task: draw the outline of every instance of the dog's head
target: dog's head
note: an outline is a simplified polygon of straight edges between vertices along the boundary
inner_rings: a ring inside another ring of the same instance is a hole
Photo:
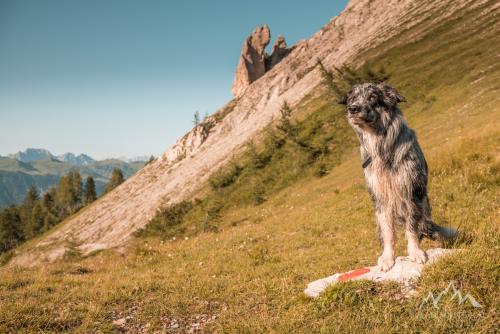
[[[353,86],[351,90],[338,103],[346,105],[348,122],[353,126],[364,128],[379,128],[385,124],[385,121],[390,119],[396,114],[400,112],[396,105],[400,102],[404,102],[405,98],[394,88],[384,83],[379,84],[367,83]]]

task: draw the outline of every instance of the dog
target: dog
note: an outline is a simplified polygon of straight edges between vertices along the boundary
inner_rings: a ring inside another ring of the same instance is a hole
[[[386,272],[394,266],[395,229],[399,225],[405,226],[405,233],[408,244],[408,255],[413,262],[424,264],[427,260],[427,254],[420,248],[420,241],[424,236],[433,240],[444,238],[449,238],[455,235],[455,231],[435,224],[431,217],[431,209],[427,192],[428,166],[414,131],[409,128],[397,104],[406,100],[396,89],[385,83],[378,84],[367,83],[354,86],[338,103],[346,105],[348,122],[354,130],[359,140],[363,169],[368,191],[375,209],[378,235],[383,249],[378,261],[379,270]]]

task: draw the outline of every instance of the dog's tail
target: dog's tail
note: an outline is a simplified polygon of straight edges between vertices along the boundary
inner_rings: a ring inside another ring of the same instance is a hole
[[[457,238],[459,234],[458,230],[451,227],[443,227],[431,221],[426,224],[426,227],[422,234],[422,237],[426,237],[432,240],[443,240],[441,241],[449,240]]]

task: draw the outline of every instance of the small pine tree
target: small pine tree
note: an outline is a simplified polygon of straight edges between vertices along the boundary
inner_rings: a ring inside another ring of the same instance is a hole
[[[65,175],[60,178],[56,193],[56,201],[58,206],[62,208],[64,208],[68,206],[71,201],[71,186],[70,181],[67,175]]]
[[[193,123],[195,127],[199,125],[200,123],[200,115],[199,111],[196,111],[194,114]]]
[[[0,253],[8,251],[24,240],[24,236],[22,232],[21,225],[21,218],[18,209],[14,207],[9,207],[0,212]]]
[[[28,190],[26,194],[22,204],[19,208],[18,212],[20,217],[21,225],[24,231],[29,228],[31,215],[33,208],[39,200],[39,192],[35,186],[31,186]]]
[[[115,168],[113,171],[110,179],[106,186],[105,192],[107,193],[109,192],[124,182],[124,177],[122,172],[119,168]]]
[[[52,212],[52,211],[55,207],[56,188],[55,187],[51,187],[44,195],[42,201],[44,207],[47,211]]]
[[[77,172],[70,172],[73,191],[73,204],[76,208],[77,207],[81,204],[83,195],[83,191],[82,180],[81,175]]]
[[[62,211],[61,216],[66,215],[73,213],[78,210],[81,206],[82,198],[82,186],[81,177],[78,172],[71,172],[61,178],[56,192],[56,200],[57,204]]]
[[[23,205],[30,208],[34,207],[34,206],[39,199],[39,193],[37,189],[33,184],[28,190],[27,194],[25,196],[23,203]]]
[[[32,238],[39,234],[43,230],[44,226],[45,218],[46,213],[41,203],[37,203],[33,208],[28,222],[25,228],[25,232],[26,238]]]
[[[293,140],[294,140],[297,134],[297,130],[296,126],[292,123],[291,118],[292,111],[286,101],[285,101],[281,107],[280,112],[281,115],[280,120],[277,126],[277,129],[281,131],[285,136]]]
[[[84,202],[86,206],[96,200],[97,196],[96,193],[95,182],[92,176],[88,176],[86,180],[85,189]]]
[[[45,231],[49,229],[53,226],[60,222],[60,220],[55,216],[49,213],[44,217],[44,223],[42,231]]]

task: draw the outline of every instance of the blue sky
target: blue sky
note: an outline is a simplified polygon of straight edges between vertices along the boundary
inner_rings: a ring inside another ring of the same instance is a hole
[[[345,7],[347,1],[318,0],[304,1],[267,0],[239,1],[233,0],[185,1],[69,0],[0,0],[0,155],[17,152],[28,147],[45,148],[56,154],[67,152],[86,153],[96,158],[160,154],[191,128],[194,112],[213,113],[232,98],[230,89],[243,40],[257,25],[266,24],[270,26],[273,42],[278,34],[284,35],[289,45],[301,39],[308,38]]]

